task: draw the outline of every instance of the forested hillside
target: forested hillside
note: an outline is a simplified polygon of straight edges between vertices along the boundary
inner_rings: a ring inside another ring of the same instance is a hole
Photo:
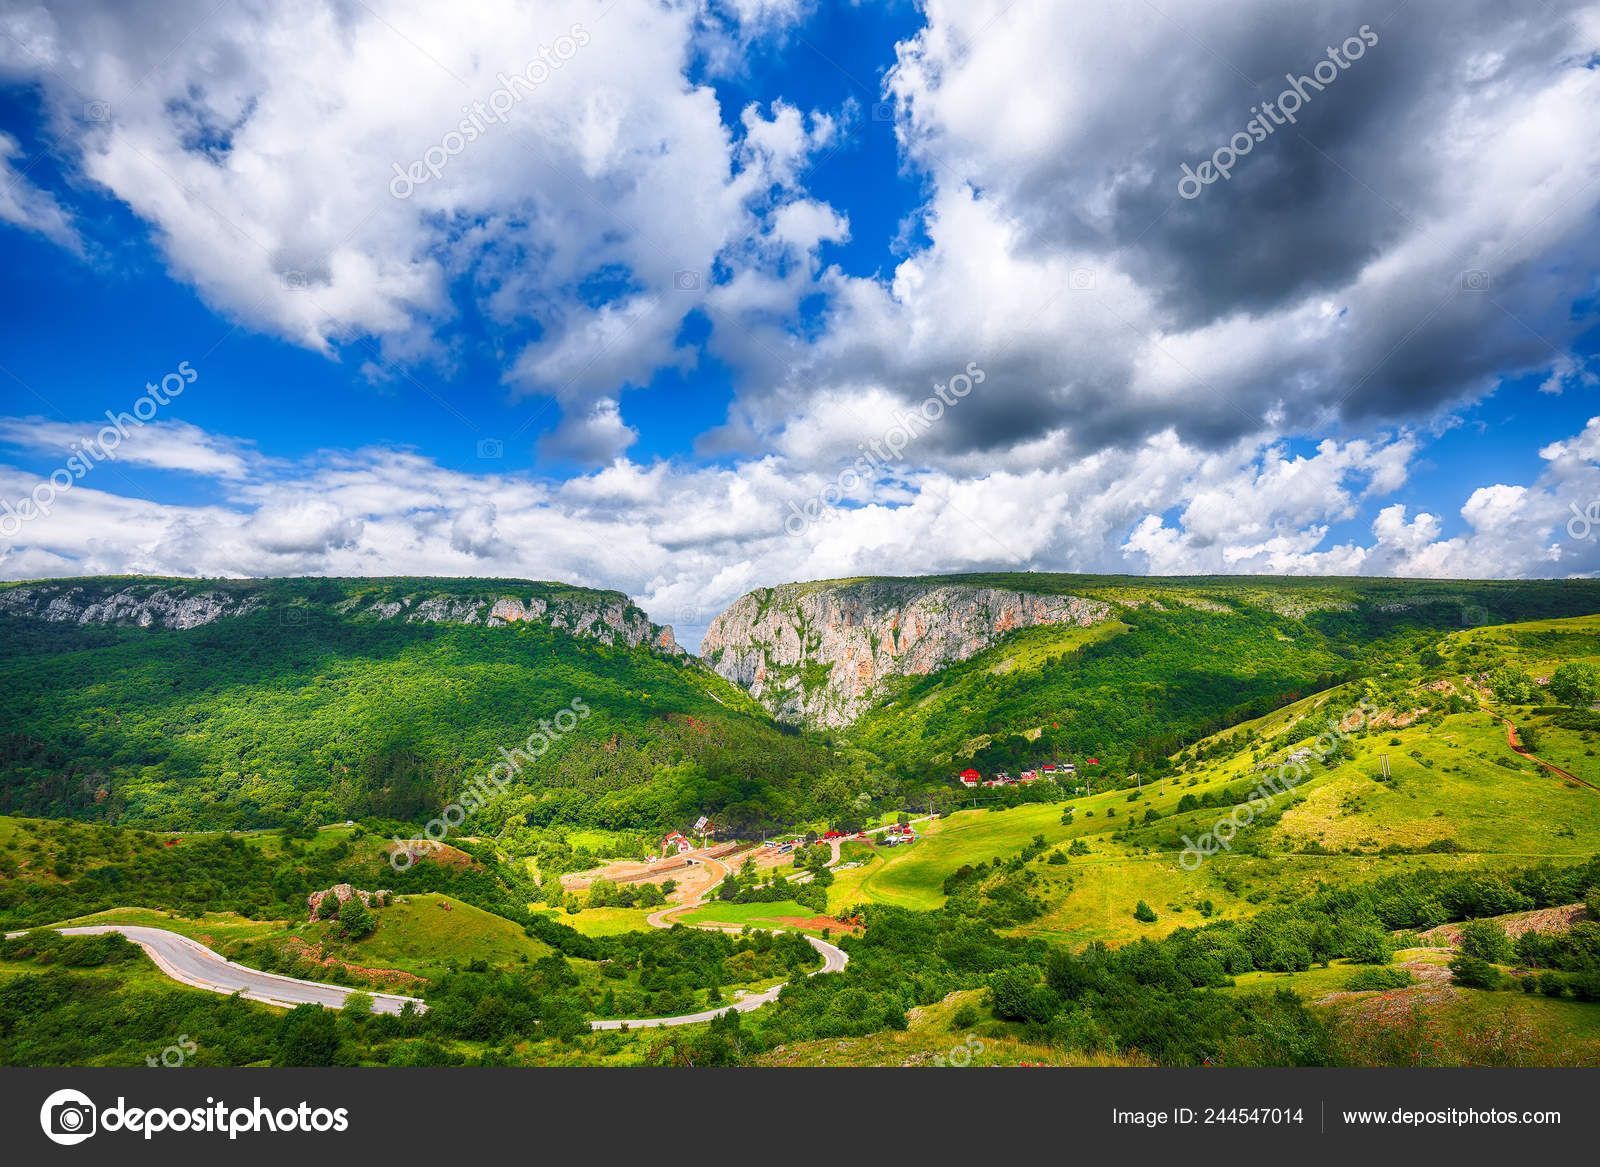
[[[227,611],[194,627],[130,626],[103,606],[90,619],[50,620],[33,613],[0,616],[0,811],[178,828],[312,825],[368,816],[421,824],[510,749],[543,731],[552,744],[514,780],[510,796],[482,812],[490,827],[514,813],[536,822],[645,826],[675,824],[709,810],[751,824],[812,811],[815,790],[843,800],[862,773],[829,749],[775,727],[755,703],[720,678],[646,634],[638,645],[608,644],[576,627],[583,615],[626,603],[618,594],[508,581],[404,581],[417,609],[480,604],[513,588],[529,611],[538,599],[569,616],[567,628],[531,618],[493,626],[362,615],[373,604],[398,604],[394,581],[303,581],[203,582],[203,591],[221,593]],[[587,714],[551,733],[552,719],[576,702]],[[106,594],[128,581],[68,581]],[[644,618],[634,609],[617,617],[623,628]]]

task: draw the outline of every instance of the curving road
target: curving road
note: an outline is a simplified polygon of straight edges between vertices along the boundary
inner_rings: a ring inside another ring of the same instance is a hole
[[[194,940],[168,930],[142,926],[112,924],[49,929],[67,935],[87,935],[117,932],[141,947],[161,971],[173,979],[190,986],[288,1008],[307,1003],[343,1009],[349,995],[358,990],[256,970],[235,963]],[[374,1012],[399,1013],[408,1002],[421,1011],[427,1007],[419,998],[370,991]],[[8,939],[26,932],[7,933]]]
[[[788,982],[782,982],[758,993],[745,996],[731,1004],[694,1013],[663,1018],[594,1020],[590,1028],[597,1030],[613,1030],[683,1025],[709,1021],[728,1011],[748,1012],[774,1001]],[[714,888],[731,873],[726,863],[709,857],[700,857],[701,862],[721,868],[722,876],[711,883],[691,902],[661,909],[647,916],[646,922],[653,927],[667,929],[680,922],[669,919],[674,915],[701,907]],[[824,959],[824,965],[806,975],[811,976],[842,971],[848,962],[848,954],[833,944],[815,937],[806,936],[807,941]],[[738,935],[743,929],[713,924],[686,925]],[[831,862],[837,862],[839,852],[836,847]]]
[[[682,1025],[710,1021],[728,1011],[749,1012],[775,1000],[788,982],[783,982],[757,993],[747,995],[730,1004],[695,1013],[663,1018],[631,1019],[608,1019],[591,1021],[591,1028],[597,1030],[616,1030],[625,1027],[630,1029]],[[843,971],[849,956],[841,949],[825,941],[807,936],[807,940],[824,958],[824,966],[811,972],[807,976]],[[742,929],[730,928],[718,928],[713,925],[696,925],[698,927],[738,934]]]
[[[230,961],[197,941],[165,929],[133,925],[107,924],[48,929],[66,935],[87,935],[117,932],[139,945],[165,975],[185,985],[287,1008],[307,1003],[343,1009],[350,994],[359,990],[260,971]],[[683,1025],[709,1021],[727,1011],[748,1012],[776,1000],[786,981],[718,1008],[670,1017],[595,1020],[590,1023],[595,1031]],[[849,959],[845,951],[830,943],[808,935],[807,940],[824,959],[823,966],[807,975],[842,971]],[[374,1012],[399,1014],[408,1002],[421,1012],[428,1008],[420,998],[371,991]],[[700,893],[694,901],[659,910],[646,919],[653,927],[670,928],[675,924],[667,917],[701,906],[720,878]],[[730,871],[725,863],[704,856],[701,861],[720,868],[724,879]],[[690,925],[737,934],[742,930],[715,925]],[[11,932],[5,938],[21,936],[27,932]]]

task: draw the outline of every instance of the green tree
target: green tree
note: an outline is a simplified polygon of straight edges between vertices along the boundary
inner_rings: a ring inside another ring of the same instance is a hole
[[[1157,915],[1147,902],[1141,899],[1137,903],[1133,914],[1136,919],[1144,923],[1153,923],[1158,919]]]
[[[285,1015],[279,1029],[276,1064],[280,1066],[329,1066],[340,1064],[342,1053],[335,1014],[319,1005],[301,1004]]]
[[[1600,699],[1600,670],[1584,662],[1570,661],[1559,666],[1551,676],[1548,686],[1549,693],[1563,704],[1573,708],[1587,708]]]
[[[1455,983],[1469,988],[1492,989],[1498,986],[1501,978],[1499,971],[1491,963],[1472,956],[1463,954],[1450,962],[1449,966]]]
[[[1463,954],[1484,961],[1495,963],[1507,963],[1513,956],[1512,944],[1503,926],[1494,920],[1478,919],[1464,924],[1460,933],[1460,949]]]
[[[376,922],[372,913],[360,896],[356,895],[340,907],[337,926],[342,935],[348,939],[359,940],[371,934],[376,929]]]
[[[343,1011],[345,1015],[358,1018],[370,1016],[373,1012],[374,1000],[372,995],[364,992],[356,991],[348,994],[343,1007]]]
[[[1517,704],[1530,700],[1534,687],[1530,677],[1523,669],[1515,666],[1505,666],[1491,672],[1489,676],[1489,686],[1501,701]]]

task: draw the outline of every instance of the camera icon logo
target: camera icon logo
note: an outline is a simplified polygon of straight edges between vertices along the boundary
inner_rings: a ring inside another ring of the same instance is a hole
[[[97,1127],[97,1106],[84,1094],[74,1089],[62,1089],[49,1094],[41,1108],[40,1117],[42,1129],[47,1137],[59,1145],[75,1145],[95,1135]]]
[[[111,108],[108,102],[101,100],[92,100],[84,104],[84,116],[88,121],[101,123],[109,121],[111,117]]]
[[[873,122],[893,122],[895,118],[895,106],[893,102],[876,102],[871,105],[870,116]]]
[[[1490,290],[1492,286],[1492,278],[1490,272],[1479,269],[1473,269],[1462,272],[1461,283],[1463,290],[1481,292]]]
[[[504,457],[504,441],[497,438],[482,438],[476,443],[477,457],[481,459],[499,459]]]
[[[673,277],[673,284],[675,289],[681,291],[689,291],[698,290],[701,286],[701,272],[690,270],[676,271]]]
[[[1097,282],[1096,270],[1088,268],[1075,268],[1070,271],[1068,279],[1069,289],[1073,291],[1091,291],[1095,290]]]

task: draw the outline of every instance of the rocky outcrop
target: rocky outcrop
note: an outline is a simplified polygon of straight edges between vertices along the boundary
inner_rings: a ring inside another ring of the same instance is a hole
[[[745,689],[781,720],[838,728],[856,720],[894,677],[924,675],[984,650],[1012,630],[1042,625],[1069,624],[1087,626],[1111,619],[1111,605],[1099,600],[982,587],[897,580],[868,580],[829,584],[798,584],[754,591],[743,596],[711,623],[701,647],[702,659],[724,677]]]
[[[644,647],[670,655],[683,654],[670,625],[656,625],[621,593],[533,584],[522,596],[431,592],[422,587],[408,594],[390,586],[375,591],[363,581],[343,581],[358,593],[327,604],[326,609],[344,618],[500,627],[518,623],[537,623],[612,646]],[[129,582],[109,581],[58,581],[0,589],[0,614],[64,623],[189,629],[274,608],[284,624],[296,624],[323,601],[310,601],[272,581],[210,585],[200,581]],[[532,588],[548,589],[548,597],[533,593]]]
[[[394,894],[388,889],[369,891],[358,889],[347,883],[339,883],[328,889],[311,893],[308,897],[311,922],[338,917],[341,906],[357,896],[369,908],[387,906]]]
[[[32,617],[54,622],[126,625],[186,629],[208,624],[220,618],[246,616],[262,606],[259,595],[231,595],[211,590],[138,586],[93,596],[83,589],[56,585],[36,585],[0,590],[0,613]]]

